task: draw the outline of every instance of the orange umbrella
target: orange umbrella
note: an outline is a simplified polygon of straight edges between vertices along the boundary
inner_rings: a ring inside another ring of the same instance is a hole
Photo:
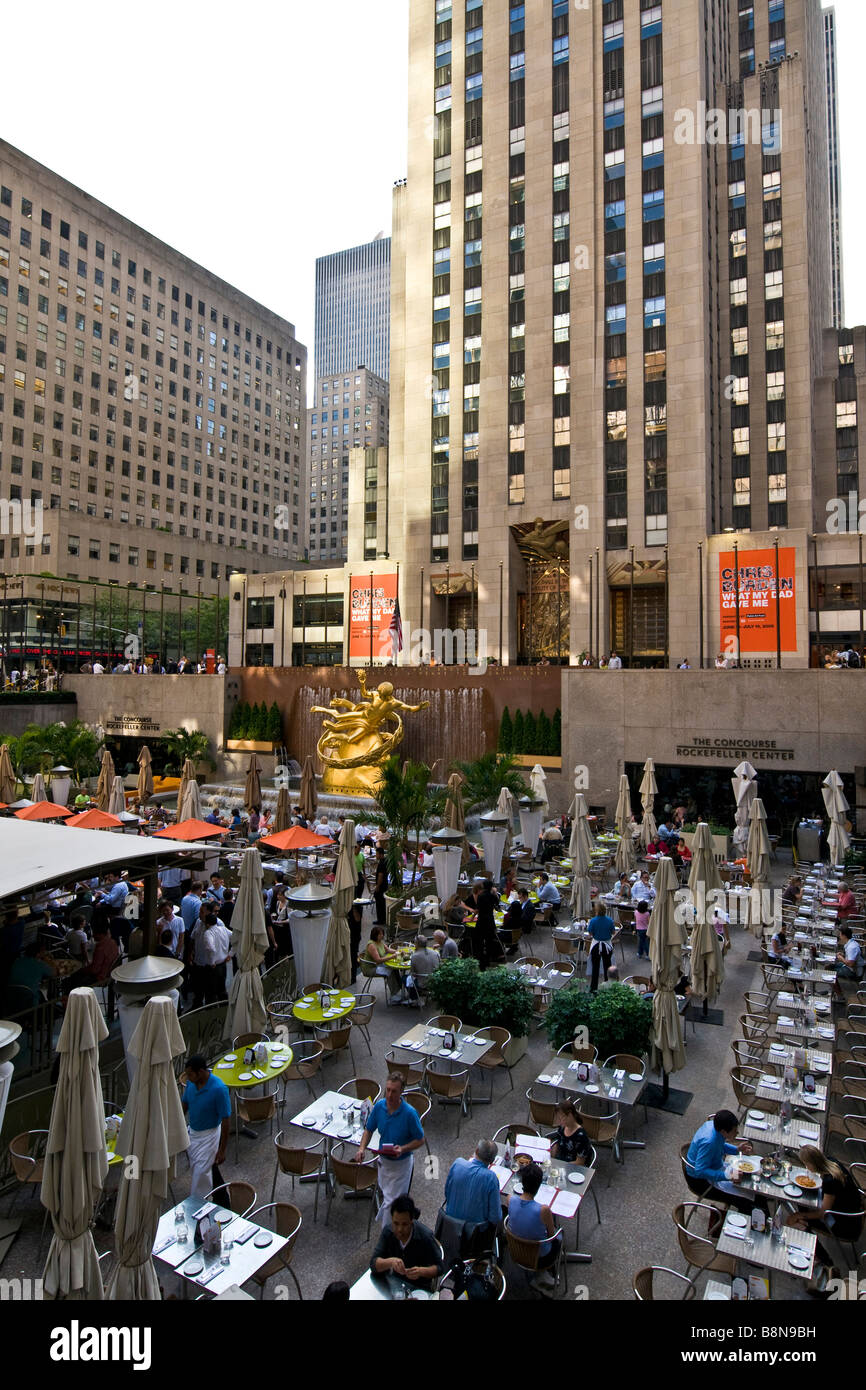
[[[191,842],[217,836],[225,836],[228,832],[228,828],[218,826],[195,818],[191,818],[155,832],[154,837],[163,837]]]
[[[67,808],[49,801],[42,800],[15,812],[17,818],[36,821],[57,819],[70,817],[74,814]]]
[[[328,837],[319,835],[310,830],[298,826],[294,826],[289,829],[260,840],[258,844],[282,851],[292,851],[303,848],[327,845],[333,846],[333,841]]]
[[[109,829],[123,826],[123,821],[116,815],[94,808],[74,815],[66,822],[67,826],[72,826],[80,828],[101,829]]]

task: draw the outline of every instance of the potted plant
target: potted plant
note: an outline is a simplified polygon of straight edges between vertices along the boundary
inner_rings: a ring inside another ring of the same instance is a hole
[[[551,1047],[556,1050],[571,1043],[579,1026],[589,1028],[589,1020],[591,996],[588,991],[585,980],[571,984],[553,993],[544,1021]]]
[[[428,983],[428,994],[442,1013],[452,1014],[465,1021],[473,1014],[479,975],[478,962],[473,958],[446,960],[431,974]]]
[[[597,1048],[600,1063],[613,1053],[624,1052],[640,1057],[647,1051],[652,1021],[652,1003],[639,995],[627,985],[612,983],[590,995],[582,985],[567,987],[554,995],[545,1022],[551,1046],[558,1048],[572,1041],[577,1026],[587,1026],[590,1043]]]
[[[533,1014],[531,993],[520,976],[502,966],[485,971],[478,976],[473,1009],[473,1019],[478,1025],[505,1027],[513,1039],[505,1051],[507,1066],[512,1066],[526,1053]]]

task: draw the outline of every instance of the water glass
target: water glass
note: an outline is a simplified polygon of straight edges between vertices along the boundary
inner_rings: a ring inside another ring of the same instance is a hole
[[[176,1239],[177,1243],[182,1245],[188,1243],[189,1234],[186,1221],[184,1217],[176,1226]]]
[[[231,1254],[233,1247],[233,1239],[223,1238],[220,1256],[220,1262],[223,1267],[229,1266],[231,1259]]]

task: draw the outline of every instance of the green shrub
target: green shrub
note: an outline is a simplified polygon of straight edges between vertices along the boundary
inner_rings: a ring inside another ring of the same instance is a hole
[[[498,746],[498,752],[510,753],[513,751],[514,728],[508,707],[506,706],[503,711],[499,729]]]
[[[518,709],[514,717],[513,726],[512,751],[516,754],[522,754],[526,751],[524,733],[524,717],[522,711]]]
[[[516,1038],[527,1037],[530,1031],[533,1014],[531,993],[520,976],[503,966],[488,970],[478,975],[476,993],[472,1011],[474,1020],[480,1025],[505,1027]]]
[[[462,1020],[468,1019],[474,1007],[479,975],[478,962],[473,958],[446,960],[431,974],[428,984],[428,993],[442,1013],[455,1015]]]
[[[538,716],[536,741],[537,745],[536,751],[541,756],[549,755],[551,751],[551,742],[552,728],[550,720],[543,709]]]
[[[561,990],[553,996],[545,1021],[551,1046],[558,1048],[572,1041],[576,1027],[583,1025],[588,1028],[590,1043],[597,1048],[600,1063],[613,1053],[624,1052],[640,1056],[647,1051],[652,1021],[652,1002],[641,997],[627,985],[614,983],[605,986],[592,996],[582,983]]]
[[[551,732],[551,754],[556,756],[561,754],[561,709],[557,708],[552,719]]]
[[[544,1023],[551,1047],[557,1050],[573,1041],[576,1029],[581,1026],[589,1028],[590,1005],[591,997],[587,989],[585,981],[577,981],[553,993]]]
[[[536,754],[540,751],[538,747],[538,734],[536,717],[532,711],[528,711],[524,717],[523,746],[523,752],[528,755]]]
[[[268,711],[268,731],[267,736],[269,741],[278,746],[282,741],[282,717],[280,709],[275,700]]]

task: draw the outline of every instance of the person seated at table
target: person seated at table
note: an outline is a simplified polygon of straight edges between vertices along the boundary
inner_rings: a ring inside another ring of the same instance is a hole
[[[841,923],[846,922],[848,918],[857,912],[857,901],[855,895],[846,881],[842,881],[839,886],[837,909],[837,920]]]
[[[598,988],[600,969],[603,969],[605,983],[607,981],[613,954],[611,942],[615,931],[615,923],[604,911],[603,905],[599,902],[596,906],[595,913],[587,926],[593,942],[590,951],[591,975],[590,992],[597,992]]]
[[[387,962],[394,959],[397,953],[391,948],[384,945],[385,932],[384,927],[376,925],[371,930],[370,937],[364,951],[364,957],[375,962],[376,968],[375,973],[388,981],[390,996],[400,995],[403,991],[401,975],[399,970],[388,966]]]
[[[557,1126],[551,1151],[551,1157],[565,1162],[586,1165],[592,1159],[592,1147],[585,1130],[580,1123],[579,1115],[573,1103],[566,1099],[557,1104],[554,1115],[554,1121]]]
[[[434,933],[433,937],[434,949],[439,952],[441,960],[457,959],[459,955],[458,943],[452,938],[446,929],[437,929]]]
[[[863,1201],[861,1192],[848,1169],[841,1163],[829,1159],[818,1146],[806,1145],[799,1150],[800,1163],[809,1171],[821,1179],[821,1205],[812,1209],[799,1208],[788,1215],[786,1224],[796,1229],[830,1232],[836,1239],[855,1242],[859,1236],[863,1223],[862,1217]],[[818,1242],[815,1255],[825,1264],[830,1264],[830,1258]]]
[[[658,840],[664,847],[668,847],[670,843],[678,838],[677,831],[667,817],[658,825]]]
[[[752,1194],[747,1195],[737,1188],[739,1177],[729,1180],[724,1165],[724,1154],[750,1154],[753,1146],[748,1141],[737,1140],[738,1124],[737,1117],[729,1110],[721,1109],[703,1123],[694,1134],[686,1156],[686,1167],[690,1176],[711,1183],[710,1200],[718,1199],[741,1210],[750,1212],[753,1206],[762,1203]]]
[[[656,891],[650,880],[649,871],[644,869],[640,872],[640,876],[633,885],[631,895],[632,899],[635,903],[639,900],[646,900],[652,903],[655,901]]]
[[[523,905],[518,895],[509,902],[505,913],[501,930],[507,932],[518,930],[522,932],[523,928]],[[508,950],[517,950],[516,946]]]
[[[647,857],[658,857],[662,855],[664,851],[664,847],[663,842],[657,838],[650,841],[646,848],[645,853]]]
[[[229,827],[233,833],[239,833],[243,828],[242,808],[236,805],[233,809],[232,816]]]
[[[517,890],[517,878],[515,869],[511,866],[505,870],[500,879],[500,883],[499,887],[501,896],[508,901]]]
[[[692,860],[692,853],[684,840],[681,836],[676,843],[676,848],[681,864],[685,867],[690,867]]]
[[[633,886],[628,875],[623,873],[615,882],[612,892],[613,897],[625,902],[632,900],[632,890]]]
[[[555,923],[557,919],[557,910],[561,905],[561,897],[559,891],[546,872],[541,872],[538,891],[539,902],[550,907],[551,922]]]
[[[838,980],[842,979],[859,981],[863,978],[864,970],[864,961],[859,943],[854,939],[852,928],[846,925],[839,928],[838,937],[840,949],[837,953],[836,975]]]
[[[793,876],[782,891],[782,902],[794,905],[800,904],[803,886],[803,880],[798,876]]]
[[[426,936],[420,933],[416,939],[416,948],[411,957],[409,967],[410,972],[406,979],[406,986],[409,996],[409,1001],[418,1000],[425,993],[427,982],[431,974],[441,963],[440,957],[437,951],[429,948]]]
[[[225,823],[220,815],[216,806],[215,805],[204,819],[206,823],[216,826],[223,827]]]
[[[350,1301],[350,1286],[344,1281],[333,1281],[326,1288],[323,1293],[321,1301],[345,1302]]]
[[[103,984],[110,978],[111,972],[119,962],[120,955],[118,945],[112,936],[106,923],[101,920],[95,922],[93,928],[94,946],[93,955],[89,964],[68,978],[67,983],[68,988]]]
[[[792,959],[788,953],[788,943],[784,928],[780,927],[773,935],[768,946],[768,954],[772,962],[781,966],[786,969],[790,968],[793,963]]]
[[[517,891],[517,896],[521,911],[521,924],[524,935],[532,934],[535,917],[538,909],[535,903],[529,897],[527,888],[520,887]]]
[[[554,1241],[556,1228],[551,1209],[536,1202],[536,1196],[543,1183],[542,1168],[534,1162],[522,1167],[519,1179],[522,1191],[513,1195],[509,1200],[508,1215],[509,1230],[520,1239],[542,1242],[538,1257],[538,1272],[530,1282],[533,1288],[544,1294],[552,1292],[557,1285],[548,1268],[556,1262],[561,1237]]]
[[[39,947],[35,942],[24,948],[24,952],[13,961],[8,978],[8,985],[28,990],[34,1005],[43,1002],[42,981],[55,976],[57,972],[54,965],[40,956]]]
[[[464,924],[469,913],[465,905],[456,894],[443,905],[442,915],[446,926],[459,926]]]
[[[473,1252],[491,1249],[495,1233],[502,1221],[502,1210],[499,1181],[490,1168],[496,1162],[498,1151],[495,1142],[483,1138],[477,1143],[473,1159],[457,1158],[451,1166],[446,1181],[443,1214],[452,1220],[463,1224],[460,1258],[469,1258]]]
[[[445,1269],[439,1245],[432,1232],[418,1220],[420,1213],[409,1194],[396,1197],[390,1204],[390,1224],[384,1227],[370,1261],[370,1270],[375,1275],[383,1276],[390,1273],[413,1284],[418,1288],[432,1292],[435,1282]]]
[[[87,959],[87,948],[89,939],[86,929],[85,918],[80,914],[74,914],[71,919],[70,926],[66,934],[65,945],[71,957],[81,963],[85,963]]]

